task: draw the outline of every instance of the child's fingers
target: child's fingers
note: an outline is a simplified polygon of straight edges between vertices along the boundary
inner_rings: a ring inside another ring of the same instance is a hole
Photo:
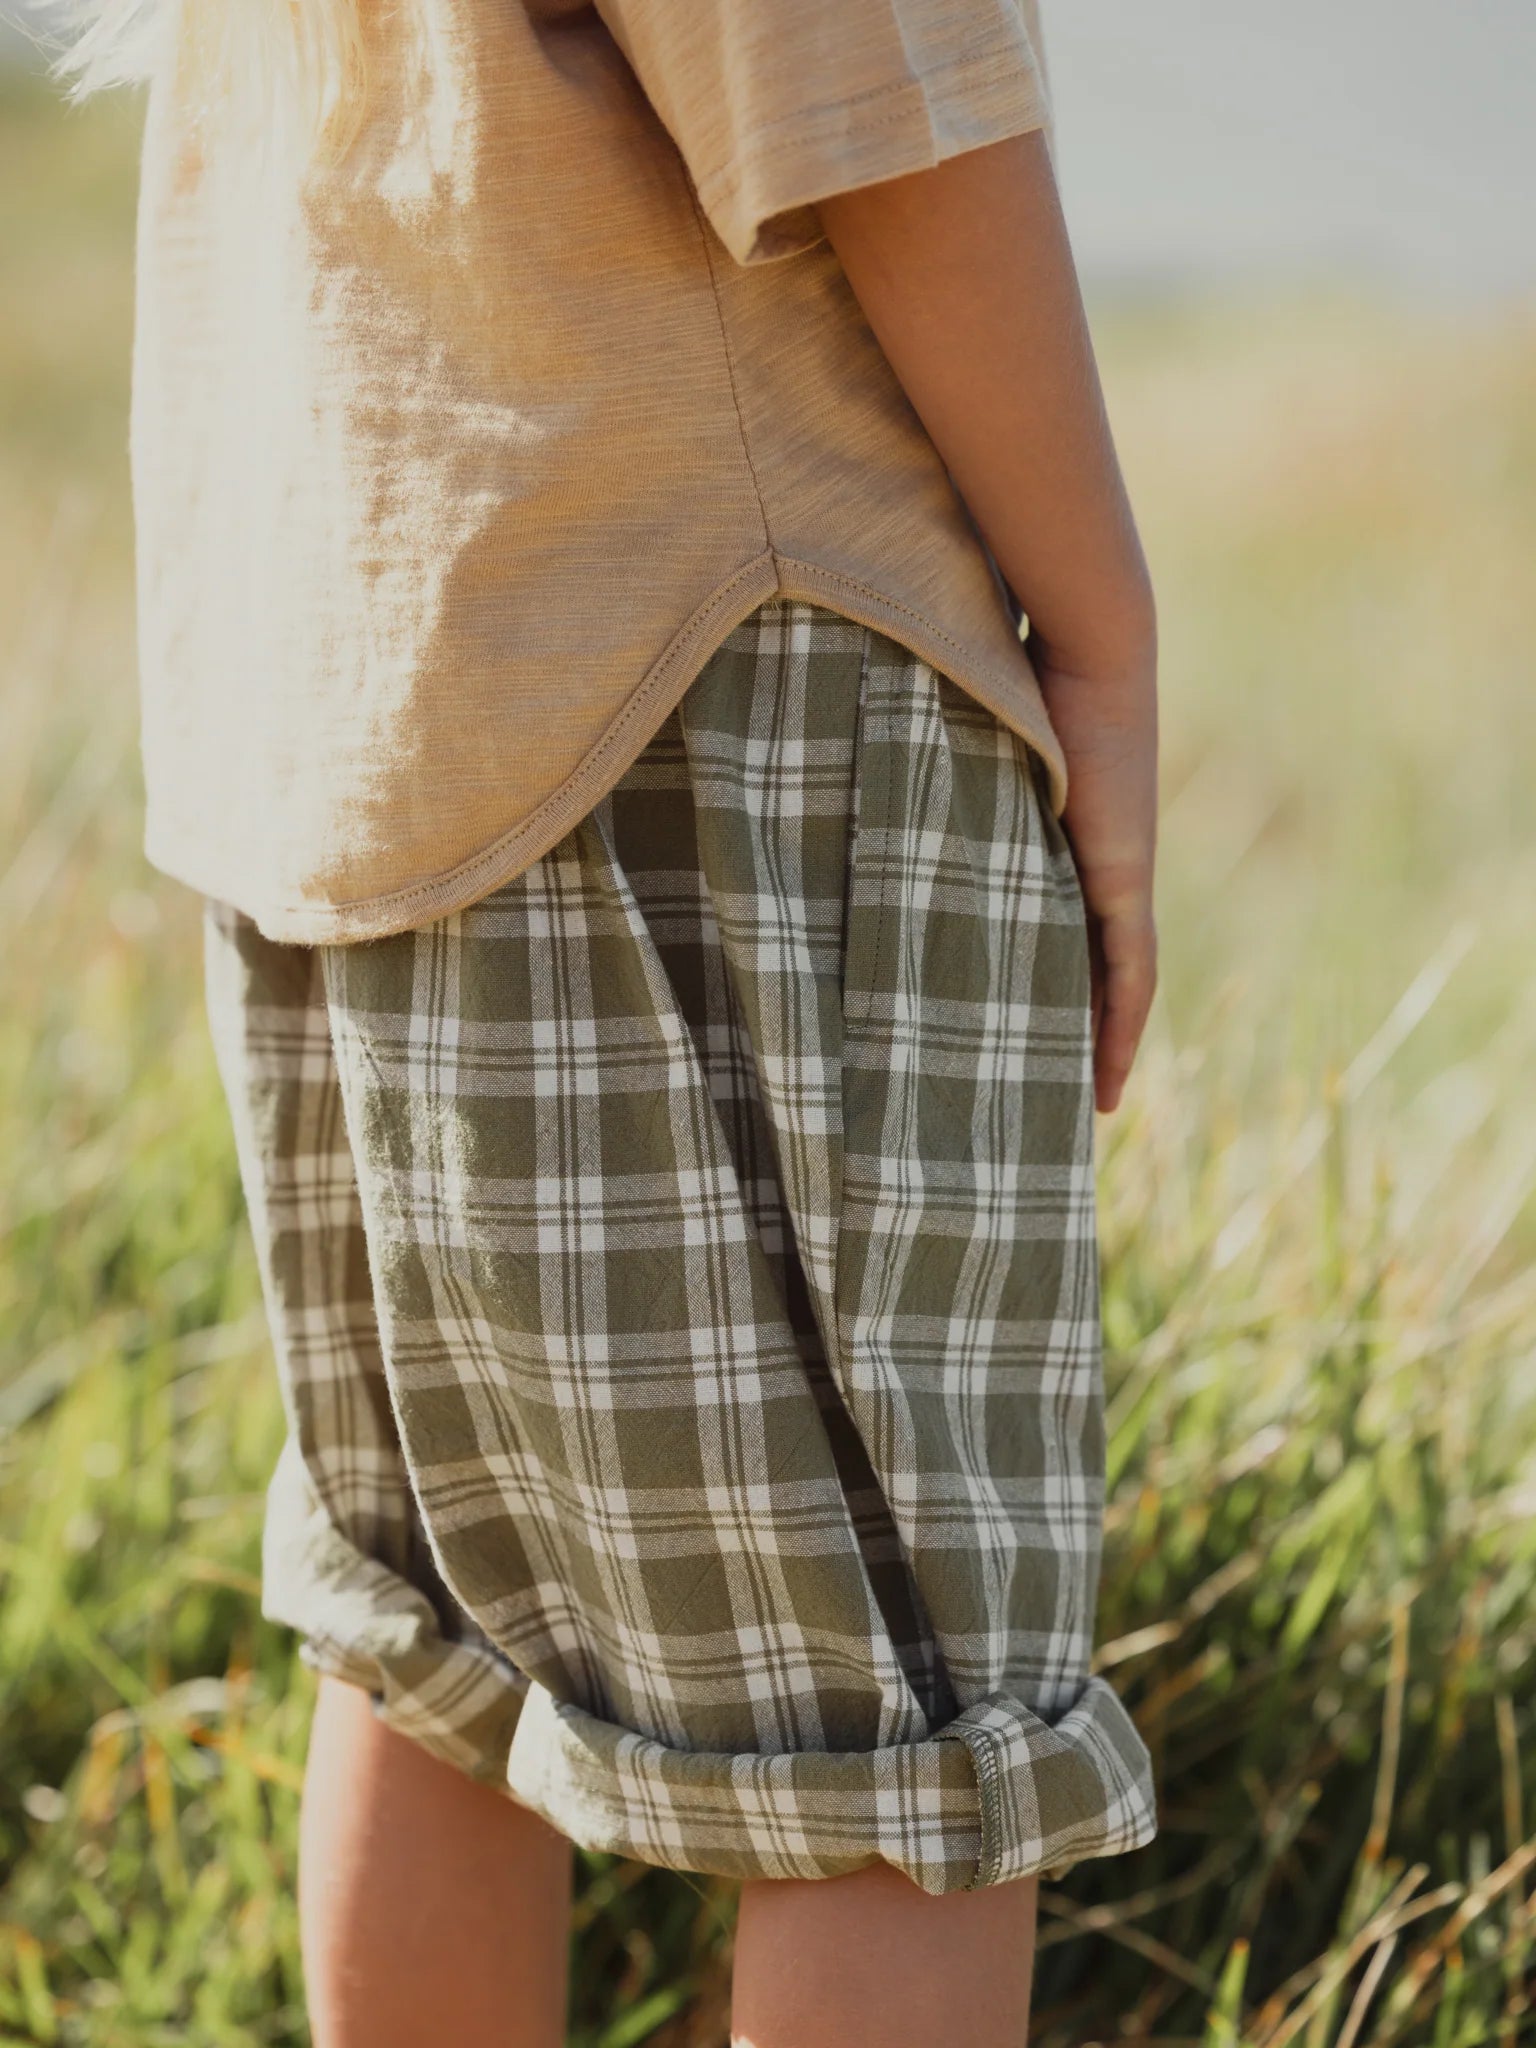
[[[1142,1036],[1157,984],[1157,941],[1155,925],[1150,913],[1134,919],[1115,918],[1101,923],[1097,934],[1098,974],[1094,1066],[1096,1107],[1107,1114],[1118,1106]]]

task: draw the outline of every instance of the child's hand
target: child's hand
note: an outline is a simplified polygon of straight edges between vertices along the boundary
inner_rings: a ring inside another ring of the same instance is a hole
[[[1153,903],[1157,778],[1157,715],[1153,646],[1115,675],[1069,673],[1031,638],[1030,652],[1054,726],[1068,759],[1069,791],[1063,820],[1072,844],[1088,913],[1093,989],[1095,1099],[1101,1113],[1117,1108],[1145,1025],[1156,986],[1157,942]]]

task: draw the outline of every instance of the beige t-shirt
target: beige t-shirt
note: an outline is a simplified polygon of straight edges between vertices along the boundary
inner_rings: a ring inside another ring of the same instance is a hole
[[[276,155],[192,132],[168,87],[152,89],[144,146],[132,430],[149,858],[289,942],[364,940],[445,914],[508,880],[572,827],[632,761],[733,624],[774,595],[811,600],[881,629],[959,682],[1042,752],[1062,802],[1063,761],[995,570],[817,226],[816,201],[1046,124],[1033,0],[608,0],[541,24],[516,0],[414,0],[418,33],[402,1],[363,8],[372,82],[363,129],[340,164],[300,174]]]

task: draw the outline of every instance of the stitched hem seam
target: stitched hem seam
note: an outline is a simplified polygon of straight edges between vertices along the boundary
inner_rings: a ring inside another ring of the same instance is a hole
[[[977,1772],[980,1813],[981,1847],[975,1874],[966,1890],[982,1889],[996,1882],[1002,1864],[1001,1811],[999,1768],[991,1738],[984,1733],[966,1730],[961,1735]]]
[[[281,943],[348,943],[383,937],[461,909],[513,878],[573,828],[627,770],[726,636],[758,606],[776,597],[816,603],[894,639],[955,682],[1035,750],[1050,773],[1052,807],[1059,816],[1066,797],[1066,763],[1021,646],[1018,670],[1004,673],[978,661],[964,643],[916,609],[840,572],[768,550],[731,575],[693,612],[572,774],[512,829],[460,864],[419,884],[378,896],[328,903],[271,903],[209,873],[198,850],[150,824],[144,840],[146,858],[162,872],[245,913],[267,937]]]

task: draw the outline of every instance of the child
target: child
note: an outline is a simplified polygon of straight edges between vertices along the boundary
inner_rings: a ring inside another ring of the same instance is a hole
[[[757,2048],[1017,2047],[1027,2028],[1036,1875],[1147,1842],[1156,1826],[1147,1755],[1114,1692],[1090,1672],[1103,1487],[1091,1114],[1117,1105],[1153,991],[1154,604],[1104,418],[1050,165],[1037,22],[1019,0],[295,0],[215,0],[160,16],[122,0],[76,53],[89,82],[110,75],[129,29],[151,30],[132,431],[150,858],[208,896],[208,981],[290,1424],[265,1523],[265,1601],[322,1675],[303,1817],[302,1923],[316,2043],[550,2047],[562,2038],[569,1841],[742,1881],[733,2034]]]

